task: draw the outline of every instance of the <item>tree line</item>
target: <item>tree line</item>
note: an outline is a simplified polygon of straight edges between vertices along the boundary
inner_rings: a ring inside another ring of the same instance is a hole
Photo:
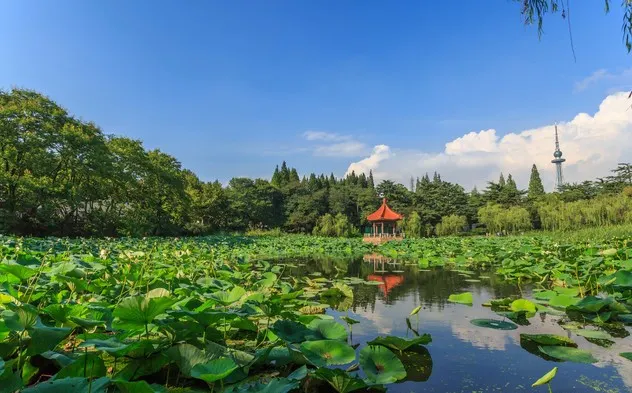
[[[624,195],[624,187],[632,185],[632,172],[630,164],[622,164],[608,177],[594,181],[568,185],[558,192],[546,194],[534,164],[528,190],[519,189],[511,175],[490,183],[480,193],[476,188],[468,192],[460,185],[443,180],[438,173],[413,179],[409,187],[387,180],[375,184],[372,173],[351,173],[344,177],[314,173],[301,177],[296,169],[284,162],[273,171],[270,179],[233,178],[224,186],[219,181],[205,182],[183,167],[177,159],[157,149],[147,151],[141,141],[119,136],[107,135],[95,124],[78,119],[47,97],[31,90],[13,89],[0,92],[0,233],[42,236],[153,236],[196,235],[224,232],[275,229],[292,233],[311,233],[334,236],[354,235],[366,225],[366,216],[379,207],[382,197],[388,198],[390,207],[406,216],[403,225],[408,236],[447,235],[457,233],[468,227],[483,225],[490,231],[514,231],[532,228],[559,229],[624,221],[630,218],[630,192]],[[594,202],[609,205],[609,198],[620,198],[616,209],[600,210],[598,221],[587,208],[596,206]],[[581,215],[559,215],[570,210],[582,210]]]

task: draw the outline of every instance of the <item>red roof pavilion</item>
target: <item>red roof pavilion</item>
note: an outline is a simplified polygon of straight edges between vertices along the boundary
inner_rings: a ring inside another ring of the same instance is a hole
[[[391,227],[392,231],[392,235],[396,235],[397,222],[404,217],[400,214],[393,211],[387,204],[387,199],[383,197],[382,205],[376,211],[371,214],[367,216],[367,220],[372,223],[372,235],[375,236],[379,234],[383,236],[385,233],[385,223],[387,223],[387,227]],[[379,227],[381,230],[377,231]]]

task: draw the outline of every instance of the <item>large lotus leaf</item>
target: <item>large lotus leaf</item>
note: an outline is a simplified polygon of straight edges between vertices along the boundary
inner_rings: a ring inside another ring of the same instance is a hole
[[[617,320],[618,320],[626,324],[632,324],[632,314],[621,314],[617,316]]]
[[[631,361],[632,361],[632,352],[623,352],[625,353],[620,353],[619,355]]]
[[[503,298],[499,299],[491,299],[489,302],[492,307],[505,307],[510,306],[513,300],[510,298]]]
[[[250,363],[255,360],[255,356],[247,352],[242,351],[229,348],[213,342],[206,342],[205,353],[208,358],[229,357],[235,361],[239,366],[244,366]]]
[[[525,311],[529,313],[535,313],[537,310],[535,303],[529,300],[525,299],[518,299],[514,301],[513,301],[510,306],[511,310],[515,312]]]
[[[469,322],[475,326],[501,330],[515,330],[518,326],[512,323],[504,321],[491,319],[473,319]]]
[[[17,278],[22,282],[27,280],[36,274],[38,270],[29,268],[28,267],[16,264],[8,264],[0,263],[0,272],[6,273],[11,275]]]
[[[4,373],[4,369],[5,363],[3,359],[1,357],[0,360],[0,376]]]
[[[604,331],[596,330],[580,329],[576,329],[578,330],[573,330],[573,333],[587,338],[603,340],[611,340],[612,336],[606,332]]]
[[[86,378],[76,378],[68,378],[45,381],[23,390],[22,393],[101,393],[105,393],[110,383],[110,379],[104,377],[93,380]]]
[[[448,299],[449,302],[451,302],[463,304],[472,305],[473,301],[473,297],[471,293],[469,292],[463,292],[465,293],[455,294],[451,294]]]
[[[307,369],[306,365],[304,365],[293,371],[290,375],[287,376],[287,379],[294,381],[299,381],[304,379],[307,375],[308,370]]]
[[[554,291],[561,295],[567,295],[573,297],[578,296],[580,293],[580,289],[577,287],[556,287],[555,286]]]
[[[387,347],[401,352],[413,347],[420,345],[425,345],[429,344],[433,340],[429,334],[424,334],[422,335],[411,339],[407,339],[394,336],[378,337],[371,341],[367,342],[368,345],[379,345]]]
[[[79,356],[73,363],[63,368],[55,375],[54,380],[73,377],[85,377],[89,378],[104,377],[107,371],[103,360],[95,353],[90,353]]]
[[[156,373],[169,363],[165,354],[161,353],[158,353],[147,358],[143,358],[135,359],[127,363],[126,366],[115,375],[115,379],[127,380],[131,380]]]
[[[305,341],[306,337],[313,333],[306,326],[300,323],[294,321],[288,320],[278,320],[272,325],[271,330],[280,338],[285,341],[292,343],[299,343]],[[345,333],[346,336],[346,330]]]
[[[533,386],[532,387],[540,386],[546,384],[548,384],[556,375],[558,367],[554,367],[553,369],[548,372],[531,385]]]
[[[625,270],[621,269],[623,270],[619,270],[613,274],[600,278],[599,281],[602,285],[611,285],[615,287],[620,290],[632,289],[632,271]]]
[[[580,299],[577,298],[569,295],[561,294],[560,295],[554,296],[549,300],[549,305],[553,307],[564,308],[571,306],[576,304]]]
[[[7,367],[4,372],[0,372],[0,393],[13,393],[19,391],[23,386],[23,382],[19,372],[13,373],[11,367]]]
[[[78,347],[93,347],[99,351],[103,351],[112,355],[116,357],[125,355],[130,348],[130,345],[122,343],[116,338],[113,337],[106,340],[96,339],[89,339],[81,343]]]
[[[308,341],[301,344],[300,347],[301,353],[313,364],[319,367],[334,365],[340,365],[347,364],[355,360],[355,352],[353,348],[347,344],[336,340],[320,340],[318,341]]]
[[[224,357],[211,360],[205,363],[195,365],[191,370],[191,377],[203,380],[209,383],[217,381],[226,377],[239,367],[231,358]]]
[[[404,366],[394,353],[382,346],[366,346],[360,351],[359,358],[359,363],[367,378],[367,380],[374,384],[389,384],[405,378],[407,374]]]
[[[539,349],[541,352],[553,358],[561,360],[579,363],[593,363],[597,362],[590,352],[571,347],[557,346],[540,346]]]
[[[246,293],[245,289],[239,286],[235,286],[231,291],[219,291],[215,292],[210,295],[211,299],[225,306],[228,306],[236,302],[242,298]]]
[[[2,317],[7,328],[11,330],[20,332],[32,328],[38,321],[38,314],[36,309],[28,304],[17,307],[15,307],[11,310],[4,310],[0,316]]]
[[[312,340],[319,340],[323,339],[330,340],[339,340],[343,341],[347,339],[347,331],[343,325],[332,320],[315,319],[310,323],[308,327],[311,331],[308,338]]]
[[[231,386],[224,390],[224,393],[287,393],[299,387],[301,381],[293,381],[286,378],[274,378],[267,381],[261,382],[249,382]]]
[[[552,290],[544,290],[546,291],[542,291],[534,293],[534,297],[539,300],[549,300],[558,295],[557,294],[556,292]]]
[[[65,328],[49,327],[37,321],[34,327],[29,330],[29,335],[31,336],[31,340],[27,348],[27,355],[34,355],[54,349],[58,344],[68,336],[71,332],[71,328]]]
[[[612,303],[614,300],[610,298],[605,298],[605,299],[593,296],[587,296],[579,301],[574,305],[569,307],[570,309],[582,312],[593,313],[597,313],[605,307]]]
[[[165,352],[169,360],[175,362],[178,366],[181,372],[186,376],[191,376],[191,372],[192,368],[199,364],[205,363],[208,359],[208,357],[203,351],[192,345],[186,343],[171,347]]]
[[[407,374],[406,379],[407,381],[424,382],[428,380],[432,374],[433,364],[432,358],[427,348],[422,346],[417,346],[405,352],[397,353],[396,354],[404,366]]]
[[[122,393],[154,393],[158,390],[153,389],[146,381],[140,381],[132,382],[120,380],[114,380],[113,383],[119,390]]]
[[[71,364],[71,363],[75,360],[64,354],[57,352],[51,351],[47,351],[40,354],[43,358],[51,360],[60,367],[62,368],[67,366]]]
[[[520,334],[520,340],[528,340],[541,345],[546,346],[572,346],[576,348],[577,344],[569,338],[563,336],[551,334]]]
[[[169,297],[166,291],[159,289],[150,291],[147,295],[130,297],[123,299],[118,306],[114,309],[113,316],[117,318],[115,321],[114,326],[118,328],[129,329],[139,329],[151,323],[158,315],[162,314],[173,305],[175,301]]]
[[[348,373],[340,369],[319,368],[313,375],[317,378],[327,382],[339,393],[347,393],[361,389],[367,389],[367,384],[362,380],[352,376]]]
[[[257,350],[256,355],[257,363],[264,364],[271,364],[280,367],[288,364],[292,362],[292,357],[287,347],[282,346],[278,346],[270,349],[270,351],[266,354],[264,349]]]

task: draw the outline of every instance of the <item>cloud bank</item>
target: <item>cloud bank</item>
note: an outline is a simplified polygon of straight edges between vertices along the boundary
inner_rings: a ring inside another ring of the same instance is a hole
[[[316,144],[311,146],[314,156],[327,157],[358,157],[367,153],[367,148],[366,144],[356,140],[350,135],[341,135],[336,133],[332,133],[320,131],[306,131],[302,136],[308,141]]]
[[[554,125],[550,124],[539,128],[526,130],[501,136],[493,129],[468,133],[447,143],[443,151],[434,153],[413,149],[403,149],[386,145],[378,145],[364,158],[349,165],[347,172],[368,173],[371,169],[377,180],[389,179],[407,184],[411,176],[416,177],[436,171],[446,180],[458,183],[469,189],[475,186],[482,187],[490,180],[497,180],[500,172],[511,173],[521,188],[526,188],[532,164],[536,163],[546,189],[553,190],[555,171],[551,161],[554,148]],[[573,119],[558,124],[561,148],[567,160],[564,164],[564,174],[566,182],[577,182],[605,176],[620,162],[632,162],[632,100],[628,99],[629,92],[620,92],[608,96],[602,101],[594,115],[579,113]]]

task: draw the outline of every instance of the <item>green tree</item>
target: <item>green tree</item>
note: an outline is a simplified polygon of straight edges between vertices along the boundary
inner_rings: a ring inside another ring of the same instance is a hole
[[[467,225],[467,219],[465,216],[451,215],[449,216],[444,216],[441,221],[436,227],[436,235],[441,236],[455,235],[459,233],[463,232]]]
[[[422,236],[422,223],[421,218],[417,212],[413,211],[410,215],[406,216],[403,223],[404,231],[405,236],[411,238],[417,238]]]
[[[540,176],[539,172],[535,164],[533,164],[530,177],[528,188],[528,197],[531,199],[536,199],[540,197],[545,194],[544,188]]]

